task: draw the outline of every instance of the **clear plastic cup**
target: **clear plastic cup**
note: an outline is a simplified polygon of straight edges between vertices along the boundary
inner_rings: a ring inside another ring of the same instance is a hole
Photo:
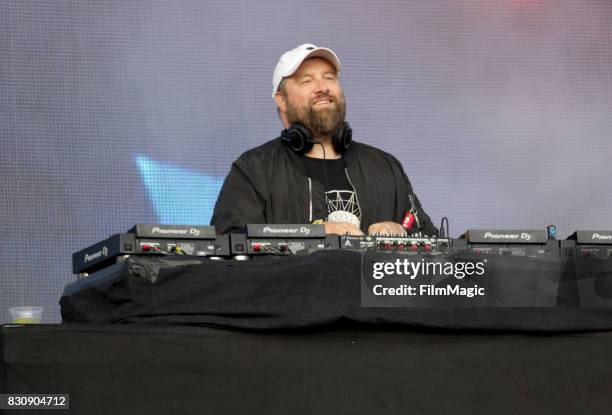
[[[14,324],[41,324],[44,307],[26,306],[24,307],[14,307],[9,309],[12,320]]]

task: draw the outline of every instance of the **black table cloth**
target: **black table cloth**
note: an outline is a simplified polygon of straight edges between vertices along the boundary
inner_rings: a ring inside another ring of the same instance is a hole
[[[362,280],[361,271],[362,257],[360,253],[348,251],[321,251],[306,256],[266,257],[248,261],[223,261],[186,257],[133,257],[102,272],[69,285],[61,300],[63,322],[118,323],[193,324],[254,330],[299,329],[330,325],[340,326],[348,322],[369,325],[390,325],[405,329],[422,328],[456,330],[554,332],[612,330],[612,260],[561,259],[493,256],[488,258],[486,278],[482,282],[494,296],[481,308],[447,306],[438,300],[429,307],[363,307],[361,301]],[[450,261],[475,261],[481,258],[470,254],[449,254],[444,259]]]
[[[612,332],[586,333],[559,333],[552,335],[516,334],[468,334],[379,329],[351,329],[250,332],[213,329],[205,327],[75,324],[8,328],[0,329],[0,393],[61,393],[70,395],[71,411],[14,411],[9,414],[150,414],[263,414],[267,415],[452,414],[488,415],[519,414],[557,415],[562,414],[609,414],[612,407]]]

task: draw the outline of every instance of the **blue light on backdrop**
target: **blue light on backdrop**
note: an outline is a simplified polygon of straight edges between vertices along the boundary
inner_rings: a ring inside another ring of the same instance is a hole
[[[224,179],[207,175],[153,160],[142,155],[136,155],[135,160],[151,201],[160,223],[167,224],[179,224],[192,225],[209,224],[216,200]]]

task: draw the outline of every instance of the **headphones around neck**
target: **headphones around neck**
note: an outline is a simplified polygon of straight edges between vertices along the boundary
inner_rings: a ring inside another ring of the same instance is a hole
[[[317,143],[309,129],[302,124],[297,122],[281,132],[281,138],[282,142],[289,146],[293,151],[299,154],[304,154],[311,150],[313,146]],[[347,122],[343,122],[342,128],[338,132],[332,139],[332,143],[335,151],[340,154],[344,153],[349,146],[352,140],[352,130],[350,126]]]

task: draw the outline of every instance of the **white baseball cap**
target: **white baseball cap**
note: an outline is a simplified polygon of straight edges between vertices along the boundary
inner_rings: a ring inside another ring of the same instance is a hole
[[[319,57],[328,60],[336,69],[339,73],[340,67],[340,62],[336,54],[330,49],[316,46],[312,44],[303,44],[295,48],[284,53],[280,58],[275,68],[273,78],[273,90],[272,97],[274,98],[280,84],[284,78],[293,75],[298,69],[304,60],[308,58]]]

